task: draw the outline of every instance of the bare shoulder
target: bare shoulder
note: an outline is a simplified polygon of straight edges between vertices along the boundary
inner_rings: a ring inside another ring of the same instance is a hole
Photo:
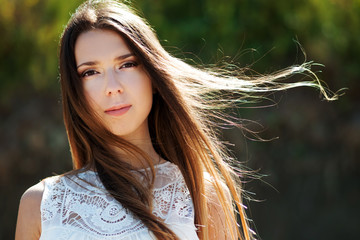
[[[209,194],[208,193],[208,197],[210,197],[210,200],[215,201],[215,202],[218,201],[218,196],[215,188],[215,184],[216,184],[214,179],[208,172],[204,172],[205,186],[206,190]],[[227,185],[222,181],[221,181],[218,182],[220,188],[221,187],[225,194],[225,197],[228,199],[226,200],[231,200],[231,194],[229,189]]]
[[[216,182],[214,178],[208,173],[204,173],[206,193],[208,200],[208,217],[209,223],[207,229],[210,239],[224,240],[231,239],[235,239],[232,234],[236,234],[236,224],[233,218],[233,212],[232,199],[230,191],[227,185],[221,180]],[[218,194],[219,194],[215,186],[216,186],[222,190],[224,198],[221,199]]]
[[[39,182],[39,183],[33,186],[26,190],[22,196],[21,201],[22,202],[29,204],[38,204],[40,207],[40,204],[42,197],[44,189],[44,182]]]
[[[40,209],[44,188],[44,183],[40,182],[26,190],[22,196],[20,202],[16,229],[15,240],[30,239],[39,239],[41,231],[41,214]]]

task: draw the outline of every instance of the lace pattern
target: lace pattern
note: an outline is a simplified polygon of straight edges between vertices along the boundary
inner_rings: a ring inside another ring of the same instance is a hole
[[[45,189],[41,206],[42,228],[42,234],[40,239],[71,239],[82,240],[109,239],[113,240],[122,239],[153,239],[153,235],[148,230],[144,224],[114,199],[111,195],[106,192],[104,187],[98,177],[96,172],[90,171],[86,171],[73,176],[65,177],[58,176],[45,179]],[[156,166],[156,175],[153,192],[153,214],[161,218],[177,235],[181,239],[198,239],[196,233],[196,229],[194,225],[194,215],[192,199],[181,173],[177,166],[169,162]],[[135,172],[140,177],[144,175],[140,172]]]

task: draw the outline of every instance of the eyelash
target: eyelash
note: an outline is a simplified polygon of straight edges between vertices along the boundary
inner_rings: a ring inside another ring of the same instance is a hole
[[[137,62],[133,61],[128,61],[130,62],[127,62],[123,64],[118,68],[120,69],[124,68],[128,68],[137,67],[139,64]],[[95,71],[97,70],[90,69],[85,71],[81,74],[81,78],[83,78],[94,75],[99,72]]]
[[[138,63],[134,61],[130,61],[125,63],[120,67],[120,69],[123,68],[129,68],[138,66]],[[127,66],[130,65],[132,66]]]
[[[93,70],[88,70],[84,71],[81,75],[82,79],[83,78],[90,76],[91,76],[97,73],[97,71]],[[89,75],[88,76],[89,73],[93,73]]]

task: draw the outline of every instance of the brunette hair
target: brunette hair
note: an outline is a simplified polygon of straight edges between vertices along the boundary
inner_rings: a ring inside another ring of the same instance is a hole
[[[95,116],[85,99],[80,78],[77,73],[74,52],[76,40],[81,33],[94,29],[105,29],[115,31],[123,38],[149,74],[155,92],[152,109],[148,118],[150,134],[156,151],[164,158],[178,166],[183,175],[192,197],[195,211],[195,224],[199,228],[198,235],[200,239],[210,239],[205,226],[211,224],[208,218],[208,207],[214,193],[221,209],[224,211],[226,220],[223,227],[228,229],[232,239],[252,239],[252,232],[249,227],[242,202],[242,194],[238,171],[231,168],[231,160],[222,142],[216,136],[216,122],[220,121],[234,124],[219,110],[245,100],[257,97],[251,93],[258,93],[282,90],[299,86],[311,86],[319,88],[327,99],[331,99],[316,77],[306,81],[292,83],[279,81],[295,73],[312,74],[307,63],[289,68],[269,76],[247,77],[242,74],[241,69],[225,70],[220,69],[212,70],[195,68],[172,56],[162,48],[152,28],[128,6],[113,0],[89,0],[82,4],[71,17],[61,37],[60,50],[60,70],[64,119],[72,154],[74,170],[95,167],[103,184],[113,197],[140,219],[158,239],[177,239],[176,235],[151,212],[151,187],[144,186],[128,171],[131,167],[119,159],[109,146],[118,146],[132,156],[147,160],[154,175],[154,169],[149,157],[143,151],[132,144],[114,135],[102,125],[100,120]],[[235,228],[237,216],[240,216],[241,228]],[[154,180],[149,178],[150,186]]]

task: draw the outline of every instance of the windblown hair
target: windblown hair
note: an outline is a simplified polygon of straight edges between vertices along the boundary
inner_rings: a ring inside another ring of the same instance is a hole
[[[233,123],[220,110],[248,99],[256,98],[256,93],[272,92],[300,86],[318,87],[326,98],[331,99],[315,76],[308,81],[292,83],[280,81],[295,73],[312,74],[307,64],[292,67],[269,76],[247,77],[242,74],[241,69],[231,71],[218,69],[217,71],[196,68],[172,56],[162,48],[152,28],[128,6],[111,0],[91,0],[82,4],[72,16],[61,37],[60,50],[60,70],[64,119],[72,154],[74,170],[95,168],[103,184],[116,200],[138,217],[158,239],[177,239],[176,235],[160,220],[152,214],[152,199],[151,188],[154,178],[148,178],[150,187],[142,185],[130,172],[131,166],[120,160],[110,146],[119,147],[135,158],[146,160],[154,175],[154,169],[150,157],[137,147],[115,135],[106,129],[90,107],[85,98],[81,80],[77,72],[74,51],[76,41],[80,34],[93,29],[103,29],[115,31],[123,38],[149,74],[155,92],[152,109],[148,118],[150,132],[153,144],[157,152],[165,159],[177,165],[181,171],[191,194],[195,211],[195,223],[199,230],[198,235],[200,239],[210,239],[206,226],[212,223],[208,216],[211,194],[215,194],[219,204],[225,215],[224,229],[229,229],[227,235],[233,239],[252,239],[252,232],[249,227],[242,202],[242,191],[239,179],[239,170],[234,170],[231,166],[230,158],[222,142],[218,140],[216,132],[217,122]],[[235,228],[238,216],[241,226]]]

